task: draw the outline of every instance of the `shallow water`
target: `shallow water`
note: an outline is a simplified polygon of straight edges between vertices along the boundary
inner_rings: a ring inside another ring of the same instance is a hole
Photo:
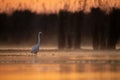
[[[118,56],[114,56],[113,58],[106,56],[108,57],[102,56],[100,58],[100,54],[98,58],[98,56],[87,56],[79,55],[81,54],[74,56],[76,55],[67,54],[70,52],[64,52],[68,55],[65,56],[60,54],[59,56],[57,53],[52,54],[54,53],[53,52],[49,54],[49,52],[44,54],[42,53],[36,56],[34,55],[28,55],[28,54],[29,53],[23,51],[21,52],[19,50],[19,52],[14,53],[14,55],[11,55],[9,54],[13,52],[8,53],[4,52],[0,52],[1,56],[0,54],[0,80],[120,80],[120,60]],[[21,53],[26,54],[26,55],[21,55]],[[5,53],[4,55],[1,53]]]

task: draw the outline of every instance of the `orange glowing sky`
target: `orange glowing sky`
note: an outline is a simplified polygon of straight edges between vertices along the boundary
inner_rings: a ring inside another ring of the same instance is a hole
[[[31,12],[40,13],[57,13],[61,10],[67,10],[72,12],[81,11],[79,10],[84,10],[85,12],[89,12],[92,7],[99,7],[103,10],[109,11],[110,10],[112,9],[110,8],[117,7],[115,8],[120,8],[120,0],[0,0],[0,13],[7,13],[9,14],[16,10],[22,10],[22,11],[26,10],[30,10]]]

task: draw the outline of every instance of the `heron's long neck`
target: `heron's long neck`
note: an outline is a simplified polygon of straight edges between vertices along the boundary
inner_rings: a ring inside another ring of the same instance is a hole
[[[40,34],[38,34],[38,44],[40,44]]]

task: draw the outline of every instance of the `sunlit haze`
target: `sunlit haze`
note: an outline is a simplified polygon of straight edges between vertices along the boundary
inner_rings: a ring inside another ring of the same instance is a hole
[[[76,12],[82,10],[86,11],[84,12],[89,12],[92,7],[97,8],[95,7],[99,7],[103,10],[105,10],[109,12],[113,7],[118,8],[120,7],[120,0],[0,0],[0,12],[2,13],[6,13],[11,14],[13,11],[18,10],[24,11],[25,10],[30,10],[31,12],[40,13],[57,13],[61,10],[67,10],[72,12]]]

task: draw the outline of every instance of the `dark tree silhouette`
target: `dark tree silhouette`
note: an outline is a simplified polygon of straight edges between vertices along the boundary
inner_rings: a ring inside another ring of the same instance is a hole
[[[116,49],[116,45],[118,41],[120,34],[120,10],[118,9],[113,9],[113,10],[110,15],[110,22],[109,35],[108,48],[111,49]]]
[[[58,45],[59,49],[64,49],[65,47],[65,28],[64,23],[65,25],[65,20],[64,20],[66,16],[65,14],[67,13],[64,11],[60,11],[59,16],[59,32]]]
[[[29,36],[31,28],[30,29],[32,21],[34,13],[33,15],[30,11],[26,10],[25,11],[21,12],[23,11],[16,11],[12,14],[11,19],[12,27],[11,32],[14,40],[15,37],[15,42],[17,43],[21,43],[21,38],[22,40],[22,41],[26,41],[26,40],[30,39],[30,36]],[[24,33],[24,37],[23,35]],[[26,37],[27,35],[27,39]],[[19,40],[16,40],[17,39]]]
[[[59,42],[58,40],[59,44],[59,49],[64,48],[70,48],[68,49],[73,48],[79,49],[80,48],[81,38],[81,28],[83,21],[83,12],[79,12],[73,13],[65,11],[61,11],[59,15],[60,17],[59,18],[60,22],[59,20],[60,24],[59,29]]]
[[[81,44],[81,31],[83,26],[83,22],[84,14],[82,11],[74,14],[75,15],[75,19],[74,22],[75,20],[74,26],[75,24],[74,28],[75,26],[75,49],[79,49]]]
[[[6,29],[8,25],[8,19],[9,19],[7,15],[5,14],[0,14],[0,34],[1,38],[0,36],[1,41],[6,42],[8,41],[7,34],[8,36],[8,30]],[[4,32],[3,33],[3,31],[4,31]],[[5,33],[5,34],[4,35],[4,33]]]
[[[94,9],[96,8],[93,8],[91,13],[92,17],[93,25],[93,33],[92,31],[93,39],[93,48],[96,49],[107,49],[107,39],[108,37],[107,38],[108,30],[107,32],[108,24],[107,26],[108,22],[108,17],[105,13],[105,12],[102,11],[98,8]]]

